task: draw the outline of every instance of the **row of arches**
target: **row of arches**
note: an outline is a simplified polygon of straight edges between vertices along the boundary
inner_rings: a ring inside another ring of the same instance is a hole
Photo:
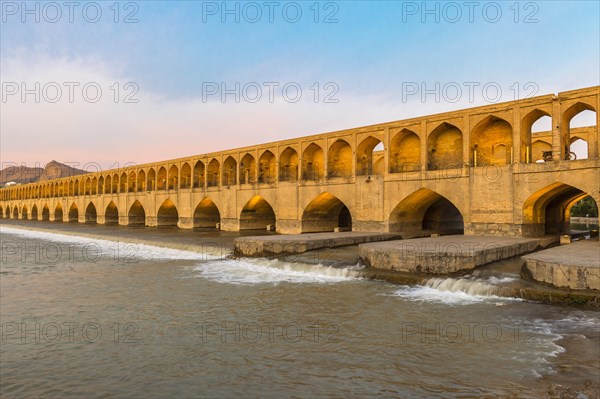
[[[403,198],[391,212],[389,216],[389,231],[405,233],[410,236],[418,236],[433,234],[464,234],[464,222],[462,213],[452,202],[438,193],[426,188],[422,188]],[[540,190],[528,198],[523,205],[523,213],[524,235],[538,236],[548,234],[559,234],[568,230],[571,207],[589,194],[570,185],[557,182]],[[305,208],[302,215],[302,232],[332,231],[337,228],[341,230],[352,230],[352,215],[350,210],[344,203],[331,193],[325,191],[312,200]],[[239,218],[239,230],[261,230],[269,226],[275,226],[277,221],[274,209],[263,197],[257,195],[250,199],[242,209]],[[218,228],[221,218],[221,214],[216,204],[207,197],[197,204],[193,214],[193,228]],[[179,221],[179,212],[175,204],[168,198],[159,207],[156,214],[156,225],[161,226],[177,226]],[[128,225],[146,226],[146,211],[140,202],[136,200],[130,207],[125,217]],[[59,202],[54,210],[54,220],[72,222],[80,221],[80,211],[74,202],[66,211]],[[27,219],[31,212],[31,219],[50,220],[50,210],[47,204],[40,210],[34,204],[30,211],[25,204],[20,210],[21,218]],[[115,203],[111,201],[104,210],[105,224],[118,224],[121,216]],[[89,202],[81,215],[86,223],[98,223],[98,211],[93,202]],[[4,217],[19,218],[19,210],[17,206],[7,206],[4,210],[0,205],[0,215]],[[37,216],[41,211],[41,219]]]
[[[387,156],[387,173],[400,173],[421,170],[433,170],[459,168],[464,166],[503,165],[515,162],[535,162],[541,160],[543,153],[553,149],[551,134],[537,138],[535,132],[552,130],[553,124],[563,126],[561,141],[566,145],[561,150],[560,159],[566,158],[576,144],[585,146],[578,155],[578,159],[587,158],[587,143],[580,137],[570,133],[576,124],[596,125],[596,109],[588,103],[578,102],[565,110],[560,117],[560,121],[553,121],[550,112],[537,108],[526,114],[520,122],[520,145],[516,155],[513,150],[513,126],[511,122],[497,115],[489,115],[477,123],[469,132],[469,146],[464,145],[464,133],[458,125],[447,122],[441,122],[425,135],[419,133],[417,129],[403,128],[398,131],[391,129],[388,142],[384,144],[381,137],[372,135],[362,138],[355,149],[347,139],[339,138],[333,141],[325,148],[317,142],[308,143],[300,153],[291,146],[287,146],[278,154],[264,149],[260,154],[242,153],[237,156],[229,155],[221,162],[216,158],[192,161],[131,171],[86,177],[75,177],[64,181],[34,184],[1,191],[1,199],[8,200],[124,193],[136,193],[158,190],[168,190],[228,186],[240,184],[270,184],[276,182],[319,181],[325,178],[348,178],[366,175],[382,175],[386,170],[385,161]],[[597,126],[593,126],[590,133],[597,135]]]

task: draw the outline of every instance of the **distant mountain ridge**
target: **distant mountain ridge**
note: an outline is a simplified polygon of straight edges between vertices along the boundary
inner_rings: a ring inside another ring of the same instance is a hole
[[[4,186],[6,183],[13,182],[19,184],[24,184],[33,182],[44,181],[67,177],[84,174],[89,172],[68,166],[54,160],[46,164],[44,168],[38,167],[16,166],[10,166],[0,170],[0,185]]]

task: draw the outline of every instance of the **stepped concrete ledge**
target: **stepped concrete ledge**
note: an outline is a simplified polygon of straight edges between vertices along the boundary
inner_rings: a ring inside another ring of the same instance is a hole
[[[556,287],[580,290],[600,290],[600,243],[598,239],[578,241],[570,244],[544,250],[522,257],[525,261],[523,268],[523,275],[536,281],[549,284]]]
[[[401,234],[387,233],[359,232],[328,232],[324,233],[311,233],[291,235],[261,236],[242,237],[234,239],[234,253],[239,256],[256,257],[263,257],[277,255],[296,254],[323,248],[330,248],[353,245],[370,242],[393,240],[397,240],[401,238]]]
[[[371,268],[397,271],[416,274],[445,275],[465,271],[495,261],[513,257],[534,251],[540,246],[540,239],[514,237],[449,235],[445,236],[412,239],[397,241],[390,241],[383,243],[372,243],[359,245],[359,256],[362,263]]]

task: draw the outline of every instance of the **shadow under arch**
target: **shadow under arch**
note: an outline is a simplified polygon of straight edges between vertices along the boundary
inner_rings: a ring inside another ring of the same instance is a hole
[[[157,215],[157,226],[177,226],[179,218],[178,211],[175,204],[169,199],[166,199],[162,204],[158,210]]]
[[[56,221],[63,222],[64,218],[62,205],[59,203],[58,203],[55,209],[54,214],[54,221]]]
[[[526,200],[523,205],[523,236],[532,237],[540,237],[546,235],[554,235],[569,232],[570,216],[571,207],[589,194],[580,189],[564,183],[556,182],[537,191]]]
[[[85,222],[88,223],[96,223],[97,221],[97,211],[95,206],[91,201],[86,208],[85,213]]]
[[[107,206],[105,213],[105,224],[118,224],[119,220],[118,208],[114,202],[115,201],[110,201],[110,202]]]
[[[464,225],[463,216],[455,205],[446,198],[438,193],[425,188],[421,188],[401,200],[391,213],[389,219],[389,228],[390,232],[402,232],[408,237],[419,237],[428,236],[432,234],[447,235],[464,233]]]
[[[128,212],[128,225],[139,226],[145,226],[146,222],[146,214],[144,209],[141,203],[137,199],[131,206]]]
[[[247,202],[240,213],[240,230],[252,230],[265,229],[269,226],[276,226],[276,218],[275,213],[272,207],[263,197],[256,195]]]
[[[352,217],[348,207],[334,195],[328,192],[324,192],[312,200],[306,207],[303,212],[302,219],[302,233],[313,232],[323,232],[334,231],[335,228],[339,228],[344,231],[352,231]]]
[[[217,226],[220,222],[221,219],[219,210],[215,203],[209,198],[205,197],[196,207],[194,211],[193,222],[193,228],[218,228]]]
[[[74,202],[69,209],[68,214],[68,222],[78,222],[79,214],[78,208],[76,204]]]

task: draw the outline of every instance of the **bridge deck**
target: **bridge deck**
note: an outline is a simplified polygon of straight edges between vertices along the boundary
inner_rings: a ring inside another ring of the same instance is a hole
[[[440,275],[449,274],[472,269],[481,265],[531,252],[537,249],[541,243],[541,239],[535,239],[514,237],[449,235],[445,236],[413,239],[380,243],[363,244],[359,246],[359,256],[362,262],[372,268],[419,274],[424,273],[430,275],[435,274]]]
[[[296,254],[318,249],[339,247],[371,242],[391,240],[396,240],[401,238],[401,234],[387,233],[361,232],[328,232],[324,233],[313,233],[289,235],[267,236],[248,237],[236,238],[234,241],[234,252],[236,255],[252,257],[260,257],[276,255]]]
[[[571,244],[552,248],[522,257],[526,261],[525,269],[534,280],[553,285],[557,287],[564,287],[574,289],[591,289],[600,290],[600,243],[597,237],[596,239],[579,241]]]

